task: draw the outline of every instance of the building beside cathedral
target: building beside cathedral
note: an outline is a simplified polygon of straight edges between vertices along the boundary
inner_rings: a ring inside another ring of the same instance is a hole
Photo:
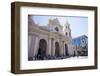
[[[70,56],[73,56],[75,51],[73,48],[72,39],[70,25],[67,20],[64,25],[61,25],[58,19],[57,18],[53,19],[49,19],[48,24],[44,26],[42,25],[41,27],[39,24],[35,24],[37,23],[33,21],[35,20],[33,20],[31,15],[29,15],[28,18],[28,60],[39,60],[54,59],[61,59],[66,58]]]
[[[72,39],[72,43],[74,46],[75,48],[76,46],[76,52],[75,50],[76,54],[77,55],[84,56],[88,56],[88,37],[85,35],[83,35]]]

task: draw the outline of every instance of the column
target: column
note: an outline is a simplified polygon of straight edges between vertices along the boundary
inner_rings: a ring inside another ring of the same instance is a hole
[[[34,56],[36,56],[38,52],[39,44],[39,38],[37,37],[35,38],[34,49]]]
[[[34,44],[33,40],[34,42],[33,37],[34,36],[30,35],[28,37],[28,60],[33,60],[33,50],[34,47],[33,44],[34,46],[33,42]]]
[[[47,54],[51,56],[51,48],[52,50],[51,45],[52,45],[51,42],[52,44],[51,39],[50,37],[49,39],[48,42],[49,40],[48,45],[48,51],[47,49],[48,53]]]
[[[61,56],[65,55],[62,53],[64,53],[63,48],[63,41],[61,41],[60,44],[60,56]]]
[[[54,56],[55,56],[55,41],[52,37],[51,42],[51,55]]]

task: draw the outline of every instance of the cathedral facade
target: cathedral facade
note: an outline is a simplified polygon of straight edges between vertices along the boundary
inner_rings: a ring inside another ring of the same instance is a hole
[[[57,18],[53,19],[49,19],[48,24],[44,26],[40,26],[40,25],[35,23],[34,20],[33,20],[31,15],[29,15],[28,18],[28,60],[38,60],[53,59],[61,59],[66,58],[72,55],[74,55],[74,52],[72,42],[71,32],[70,25],[68,22],[67,20],[64,25],[61,25],[58,19]]]

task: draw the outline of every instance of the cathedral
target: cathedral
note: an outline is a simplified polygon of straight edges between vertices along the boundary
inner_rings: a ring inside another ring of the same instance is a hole
[[[62,59],[70,57],[68,56],[73,56],[75,52],[73,48],[72,42],[72,38],[71,33],[70,25],[66,19],[66,21],[64,25],[61,25],[58,19],[57,18],[51,19],[48,20],[48,25],[47,23],[44,27],[43,25],[41,26],[34,21],[32,17],[33,17],[32,15],[28,15],[28,59],[29,61],[34,60],[42,60],[57,59]]]

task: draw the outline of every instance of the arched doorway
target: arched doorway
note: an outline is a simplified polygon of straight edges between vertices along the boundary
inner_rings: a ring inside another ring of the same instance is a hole
[[[65,44],[65,52],[66,56],[70,55],[68,53],[68,46],[69,45]]]
[[[37,59],[40,60],[44,60],[44,57],[46,57],[46,54],[47,44],[46,40],[42,39],[39,41],[39,47],[37,55]]]
[[[60,56],[60,50],[59,43],[57,41],[55,44],[55,56],[58,57]]]

